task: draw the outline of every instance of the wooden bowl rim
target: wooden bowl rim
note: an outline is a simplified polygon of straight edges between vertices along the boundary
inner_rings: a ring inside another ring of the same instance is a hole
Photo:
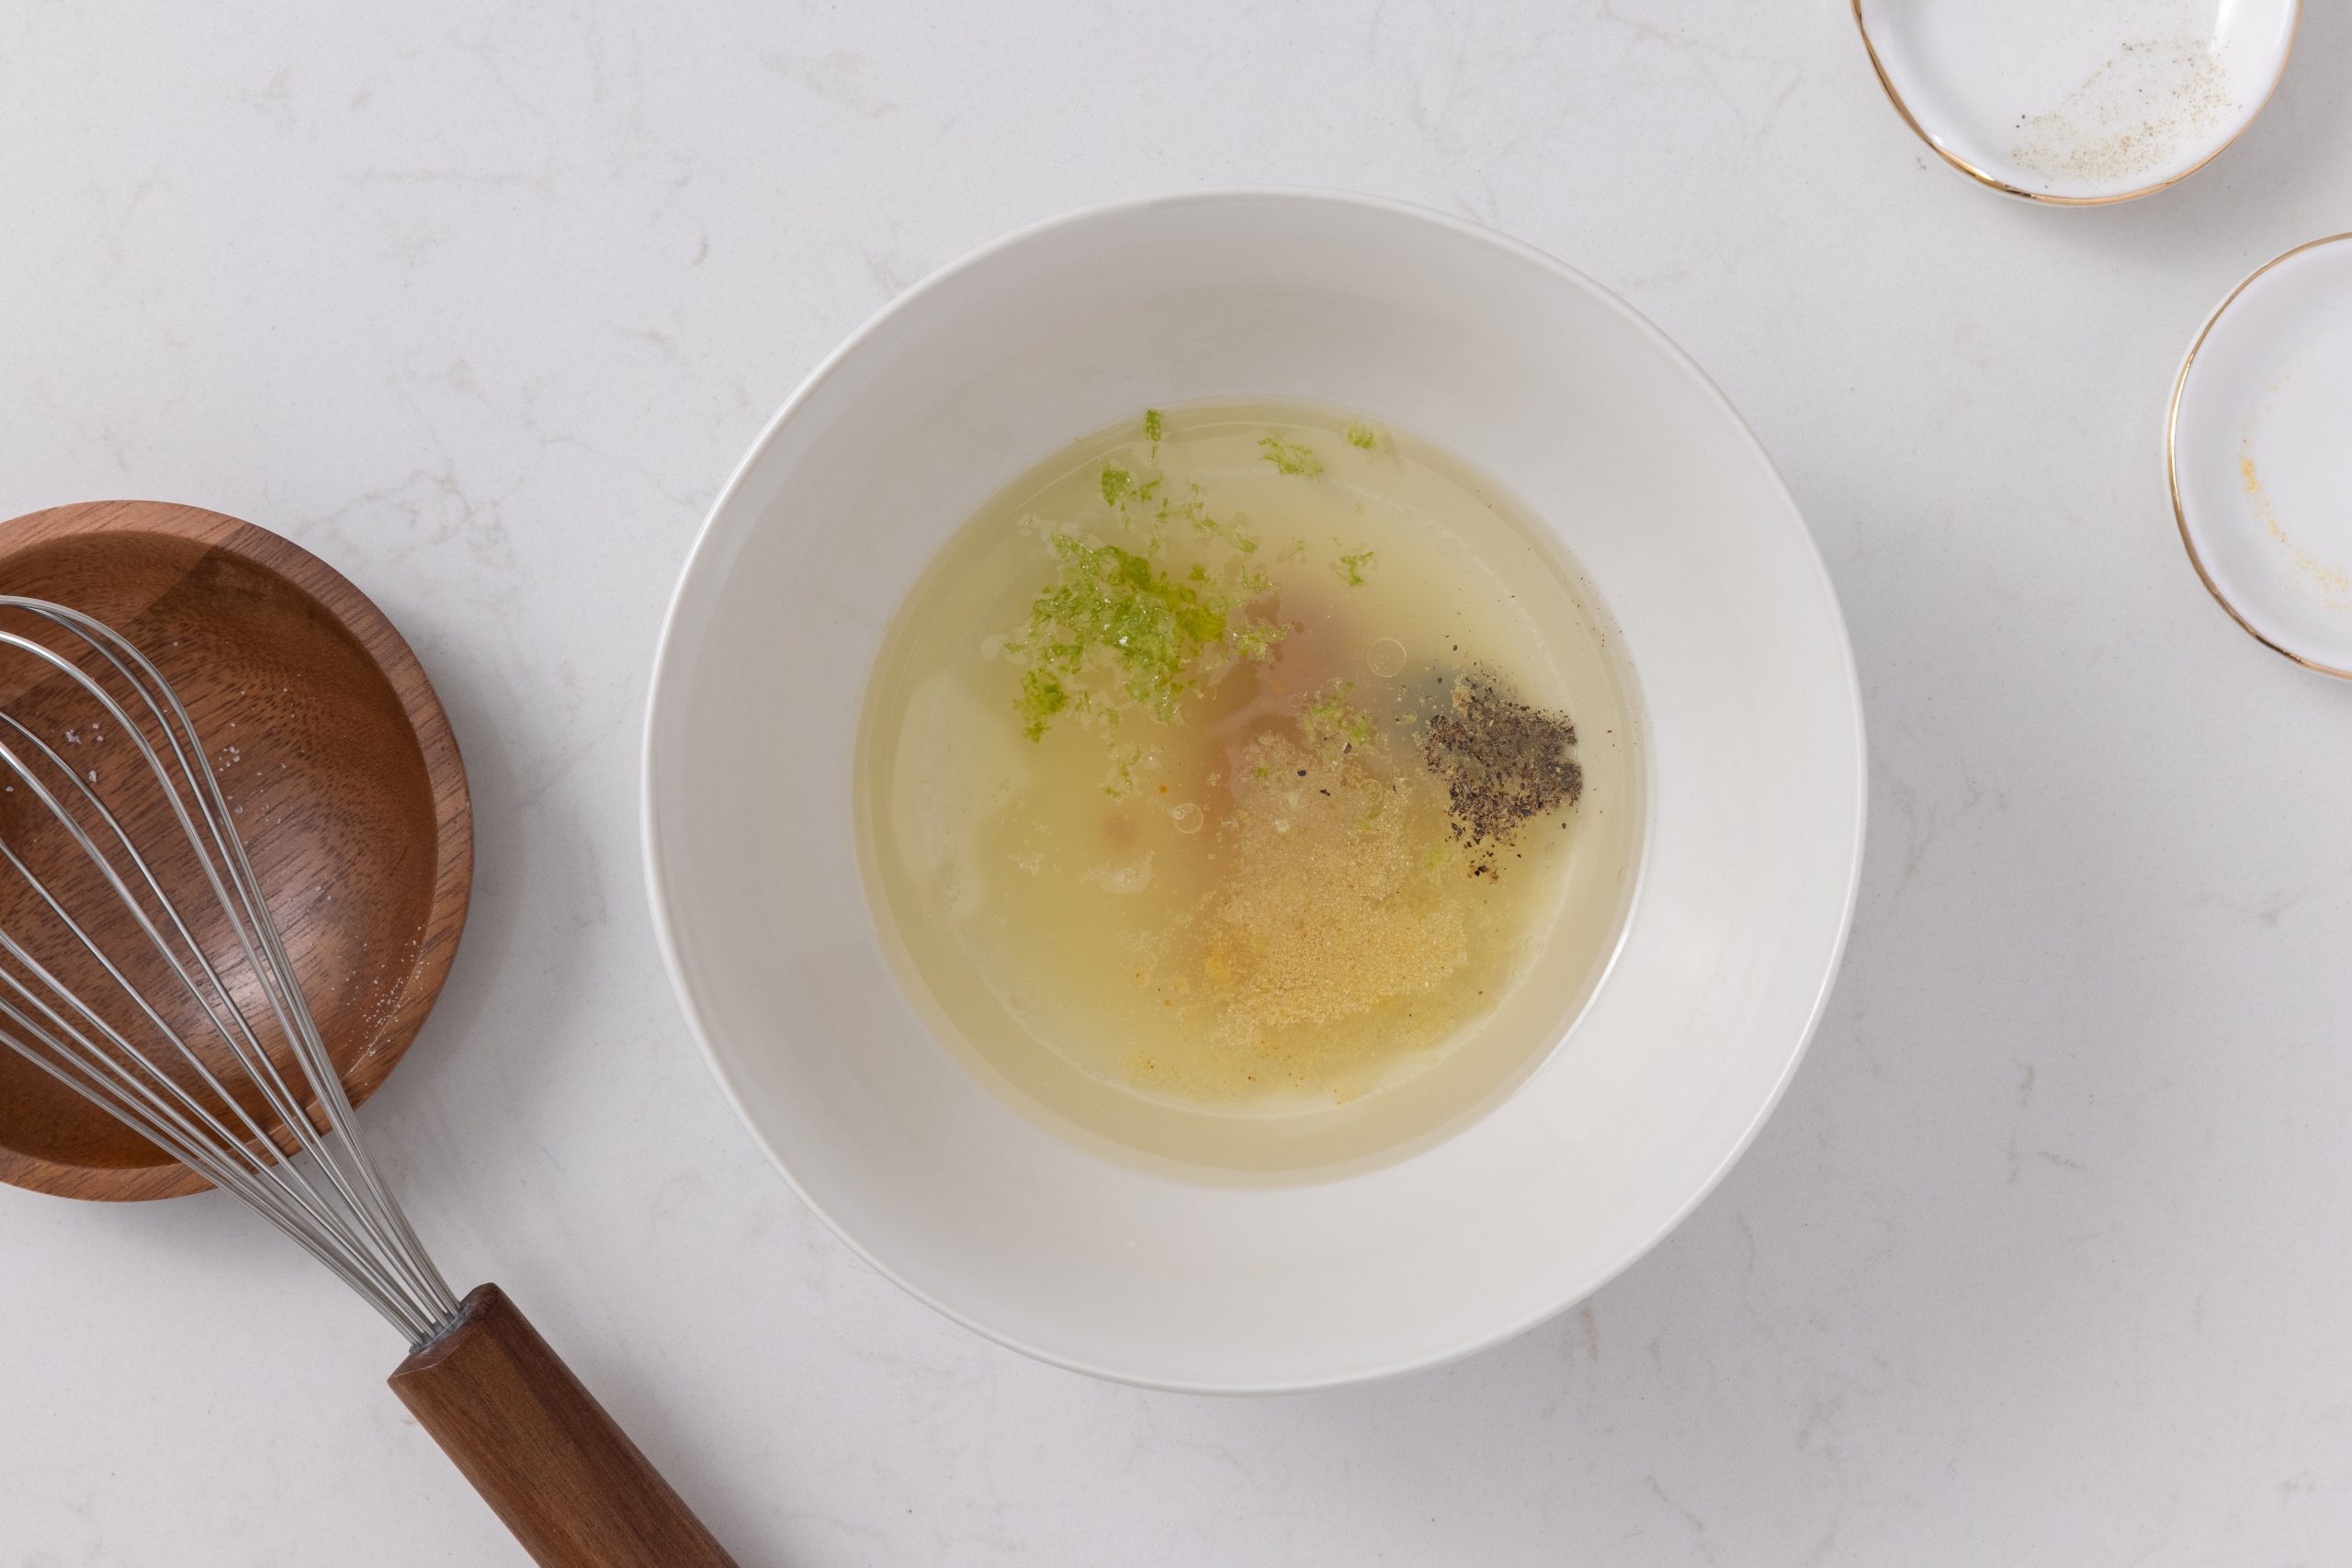
[[[397,695],[423,755],[433,800],[436,837],[433,897],[419,940],[420,957],[400,987],[384,1031],[342,1074],[345,1089],[355,1106],[367,1100],[403,1057],[444,987],[462,931],[469,898],[472,851],[470,802],[463,763],[445,712],[412,648],[373,602],[333,567],[288,539],[235,517],[181,503],[144,501],[74,502],[24,514],[0,525],[0,566],[29,548],[72,538],[115,534],[160,535],[200,543],[284,581],[317,603],[360,647]],[[0,1145],[0,1181],[40,1192],[85,1200],[141,1201],[187,1195],[210,1187],[197,1172],[175,1161],[149,1167],[96,1168],[64,1164]]]

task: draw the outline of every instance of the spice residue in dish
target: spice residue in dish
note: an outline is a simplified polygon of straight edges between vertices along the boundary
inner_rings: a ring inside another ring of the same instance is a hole
[[[2240,107],[2221,59],[2207,39],[2185,37],[2128,42],[2048,112],[2019,118],[2011,159],[2020,167],[2052,182],[2074,182],[2102,187],[2123,185],[2175,161],[2183,150]]]
[[[2243,488],[2250,504],[2267,535],[2283,554],[2304,586],[2316,591],[2328,610],[2352,609],[2352,572],[2346,566],[2323,560],[2298,545],[2282,525],[2259,476],[2249,435],[2242,443],[2239,464]]]

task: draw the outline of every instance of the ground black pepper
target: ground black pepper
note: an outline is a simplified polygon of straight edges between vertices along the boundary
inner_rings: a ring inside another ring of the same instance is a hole
[[[1569,716],[1535,707],[1509,697],[1489,676],[1475,672],[1455,681],[1449,710],[1430,718],[1421,748],[1424,762],[1447,788],[1454,835],[1469,850],[1472,875],[1493,875],[1495,855],[1522,824],[1577,802],[1583,784],[1581,765],[1569,755],[1577,737]]]

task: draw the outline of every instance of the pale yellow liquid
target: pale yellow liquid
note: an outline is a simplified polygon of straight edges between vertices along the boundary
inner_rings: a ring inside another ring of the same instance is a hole
[[[1425,1143],[1496,1102],[1553,1045],[1607,966],[1630,899],[1640,841],[1640,774],[1631,682],[1576,570],[1461,466],[1388,428],[1308,404],[1228,402],[1166,410],[1156,444],[1136,421],[1078,442],[1005,489],[949,541],[890,627],[866,702],[856,782],[862,857],[886,946],[931,1027],[986,1081],[1045,1122],[1097,1147],[1189,1167],[1270,1172],[1354,1164]],[[1104,468],[1159,479],[1257,547],[1242,558],[1223,535],[1161,527],[1167,565],[1256,569],[1272,581],[1249,613],[1288,628],[1269,660],[1235,661],[1166,722],[1135,710],[1092,728],[1057,715],[1039,739],[1024,739],[1015,662],[995,652],[1057,569],[1039,533],[1054,526],[1140,548],[1145,508],[1116,514],[1102,493]],[[1581,796],[1473,856],[1449,827],[1446,795],[1421,760],[1426,725],[1474,670],[1527,703],[1573,717]],[[1342,691],[1361,727],[1344,745],[1299,726],[1302,704]],[[1281,472],[1261,444],[1269,436],[1312,454],[1313,474]]]

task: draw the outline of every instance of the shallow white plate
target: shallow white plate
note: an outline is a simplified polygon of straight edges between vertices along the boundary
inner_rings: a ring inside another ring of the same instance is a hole
[[[1652,1246],[1720,1179],[1777,1100],[1815,1022],[1843,945],[1862,850],[1865,759],[1855,671],[1829,580],[1788,493],[1740,419],[1691,362],[1615,297],[1538,253],[1454,220],[1365,197],[1258,192],[1172,197],[1080,214],[999,242],[904,294],[817,370],[763,433],[718,502],[677,588],[654,678],[645,758],[646,863],[660,941],[693,1027],[747,1123],[808,1201],[878,1268],[943,1312],[1014,1348],[1090,1373],[1170,1388],[1261,1391],[1345,1383],[1425,1365],[1493,1343],[1582,1298]],[[1378,1169],[1287,1187],[1194,1184],[1101,1159],[1014,1111],[960,1069],[899,991],[869,914],[852,836],[851,742],[883,627],[930,557],[977,505],[1046,452],[1146,406],[1240,394],[1352,406],[1446,446],[1505,484],[1558,532],[1612,613],[1646,703],[1653,794],[1644,886],[1617,964],[1573,1033],[1510,1099],[1453,1139]]]
[[[2167,432],[2167,459],[2178,527],[2192,562],[2214,596],[2249,633],[2281,653],[2323,672],[2352,680],[2352,233],[2310,243],[2269,263],[2239,286],[2206,322],[2184,360],[2175,389]]]
[[[2238,137],[2267,101],[2291,51],[2301,0],[1853,0],[1855,15],[1883,87],[1905,120],[1951,166],[2005,195],[2059,204],[2094,205],[2128,199],[2165,188],[2203,166]]]

